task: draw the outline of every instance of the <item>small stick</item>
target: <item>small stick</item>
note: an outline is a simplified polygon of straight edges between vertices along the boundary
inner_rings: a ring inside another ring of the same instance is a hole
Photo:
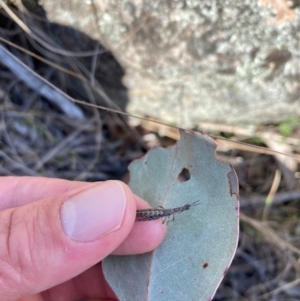
[[[182,212],[190,209],[190,207],[200,204],[199,200],[190,204],[186,204],[180,207],[173,208],[167,209],[161,206],[150,209],[147,209],[137,210],[136,215],[136,221],[149,221],[158,219],[163,218],[163,223],[165,223],[170,216],[172,216],[174,221],[174,214],[176,213],[180,213]]]

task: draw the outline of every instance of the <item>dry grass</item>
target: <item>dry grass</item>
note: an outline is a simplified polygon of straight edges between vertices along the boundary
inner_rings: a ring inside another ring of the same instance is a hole
[[[268,146],[268,151],[245,144],[232,144],[219,140],[218,156],[234,165],[240,179],[241,199],[241,230],[239,247],[233,263],[215,296],[215,300],[300,300],[300,294],[300,218],[299,165],[299,124],[294,125],[290,136],[284,139],[279,133],[278,127],[268,127],[253,131],[246,129],[221,125],[200,124],[199,128],[212,134],[225,137],[231,134],[231,140],[238,142],[256,142],[260,146]],[[128,179],[127,166],[133,159],[141,157],[149,148],[159,144],[165,146],[174,143],[177,133],[172,129],[146,122],[139,122],[134,125],[129,126],[125,119],[114,113],[98,110],[91,107],[78,105],[83,113],[83,119],[79,121],[63,112],[52,102],[30,88],[7,68],[0,66],[0,175],[25,175],[55,177],[74,180],[95,181],[110,179]],[[39,47],[33,41],[35,37],[16,26],[2,9],[1,18],[6,15],[6,20],[0,22],[0,30],[1,44],[42,77],[72,97],[81,99],[92,104],[104,104],[113,109],[119,109],[102,88],[101,77],[97,77],[95,73],[87,70],[95,70],[97,65],[93,59],[88,63],[72,55],[62,56],[58,53],[51,53],[51,62],[49,62],[49,51]],[[82,90],[75,89],[70,80],[70,73],[82,84]],[[18,44],[23,50],[35,53],[30,54],[8,45],[4,40]],[[50,38],[42,37],[53,47],[58,46]],[[293,157],[281,156],[275,151],[287,153]],[[37,59],[37,55],[43,57],[44,61]],[[64,68],[69,70],[67,76]]]

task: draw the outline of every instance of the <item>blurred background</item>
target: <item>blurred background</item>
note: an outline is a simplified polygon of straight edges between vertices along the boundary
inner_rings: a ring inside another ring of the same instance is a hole
[[[214,300],[300,300],[300,294],[300,187],[299,183],[300,139],[300,1],[272,0],[242,1],[200,0],[120,1],[88,0],[8,1],[0,0],[0,176],[25,175],[55,177],[73,180],[92,181],[119,179],[127,183],[129,179],[127,168],[131,161],[141,157],[153,146],[171,146],[179,137],[177,127],[209,133],[218,143],[217,157],[233,165],[240,180],[241,228],[239,247],[232,265],[220,286]]]

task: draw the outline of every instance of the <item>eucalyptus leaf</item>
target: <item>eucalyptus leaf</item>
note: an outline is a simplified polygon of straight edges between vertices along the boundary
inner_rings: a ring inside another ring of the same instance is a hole
[[[154,251],[146,254],[133,256],[110,256],[104,260],[103,265],[104,274],[107,281],[121,301],[182,301],[211,300],[230,265],[237,247],[239,206],[238,197],[238,182],[235,172],[231,166],[220,161],[215,158],[215,150],[216,146],[213,140],[207,136],[182,130],[180,140],[173,146],[165,149],[160,147],[152,149],[142,158],[133,162],[129,167],[131,180],[129,185],[134,193],[138,195],[155,207],[173,208],[200,200],[200,204],[192,207],[188,210],[176,215],[174,221],[168,223],[168,233],[163,243]]]

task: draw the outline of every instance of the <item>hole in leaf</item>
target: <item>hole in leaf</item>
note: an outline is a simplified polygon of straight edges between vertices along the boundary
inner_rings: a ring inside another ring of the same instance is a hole
[[[189,180],[190,178],[190,173],[188,169],[187,168],[183,168],[179,174],[178,176],[178,180],[181,182],[185,182]]]

